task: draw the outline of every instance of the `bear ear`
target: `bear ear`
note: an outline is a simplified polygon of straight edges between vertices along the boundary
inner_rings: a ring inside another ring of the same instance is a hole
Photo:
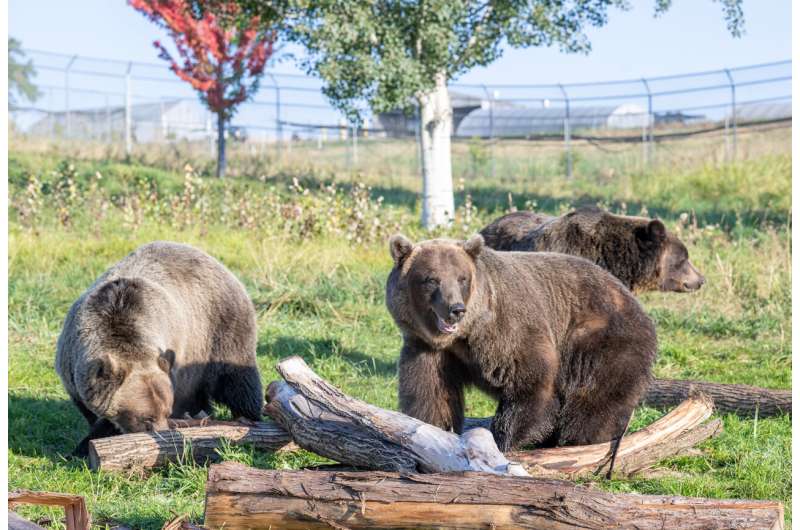
[[[410,254],[413,249],[413,243],[402,234],[396,234],[391,237],[389,243],[390,253],[396,265],[398,265]]]
[[[175,359],[175,352],[170,349],[166,349],[168,350],[161,351],[158,360],[158,364],[161,369],[169,375],[174,365]]]
[[[662,221],[653,218],[645,227],[640,227],[635,230],[636,236],[641,244],[656,246],[661,244],[666,238],[666,229]]]
[[[110,355],[103,358],[97,358],[90,361],[87,366],[87,373],[90,379],[96,382],[100,382],[105,386],[113,388],[122,384],[126,376],[125,369]]]
[[[480,254],[484,247],[484,240],[481,234],[476,234],[471,237],[463,243],[463,247],[466,252],[474,259]]]

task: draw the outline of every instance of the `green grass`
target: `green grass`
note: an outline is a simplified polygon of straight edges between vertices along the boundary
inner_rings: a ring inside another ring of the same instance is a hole
[[[85,494],[95,522],[158,529],[176,513],[201,521],[206,467],[187,462],[147,475],[90,472],[83,463],[65,457],[85,434],[87,425],[64,393],[53,366],[55,342],[68,306],[100,273],[136,246],[159,238],[192,243],[222,260],[245,284],[257,307],[259,327],[258,361],[264,382],[278,378],[274,365],[286,355],[301,355],[317,373],[348,393],[381,407],[396,408],[396,362],[401,339],[384,306],[384,282],[391,265],[384,236],[399,228],[417,238],[423,234],[415,222],[419,208],[411,187],[381,186],[378,177],[365,176],[374,189],[361,193],[345,184],[336,196],[317,190],[319,173],[269,174],[263,179],[235,179],[225,184],[190,178],[194,192],[185,194],[187,179],[162,165],[71,159],[73,170],[57,155],[15,151],[10,154],[9,315],[9,487]],[[554,177],[535,194],[475,179],[459,194],[458,220],[449,235],[465,236],[507,206],[509,190],[519,207],[534,199],[541,210],[555,213],[591,197],[619,211],[658,213],[687,242],[693,262],[707,275],[708,284],[693,295],[649,293],[641,301],[658,326],[660,347],[656,375],[786,388],[791,386],[791,338],[790,157],[769,155],[732,166],[691,166],[675,173],[624,174],[627,184],[589,177],[570,182]],[[791,417],[748,419],[724,416],[724,434],[701,446],[701,455],[670,459],[661,466],[676,473],[660,478],[597,482],[604,489],[650,493],[782,500],[791,519]],[[296,469],[323,461],[308,452],[274,455],[245,448],[225,448],[220,457],[266,468]],[[467,414],[476,416],[492,414],[494,403],[481,394],[470,392]],[[635,415],[634,429],[650,423],[662,412],[640,408]],[[26,508],[21,513],[32,518],[48,517],[60,527],[58,511]],[[293,175],[312,190],[307,193],[288,187]],[[32,176],[40,181],[37,192],[25,192]],[[466,209],[467,194],[478,210]],[[147,202],[154,188],[159,198]],[[29,199],[41,204],[31,209]]]

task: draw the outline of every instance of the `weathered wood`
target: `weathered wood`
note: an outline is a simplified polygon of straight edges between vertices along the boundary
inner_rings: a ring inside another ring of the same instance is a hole
[[[280,362],[278,370],[287,382],[273,382],[268,389],[268,403],[265,411],[289,431],[298,444],[305,448],[342,463],[366,469],[413,472],[480,471],[504,471],[494,466],[485,466],[486,462],[519,462],[531,474],[538,476],[579,476],[607,471],[611,454],[611,443],[593,445],[513,452],[503,461],[488,431],[482,428],[467,430],[461,437],[441,430],[400,413],[381,409],[345,395],[320,378],[298,357]],[[623,438],[614,468],[617,475],[627,476],[652,466],[662,459],[679,454],[721,431],[721,422],[717,420],[704,424],[714,411],[710,399],[701,395],[693,395],[677,408],[647,428]]]
[[[783,529],[783,504],[774,501],[719,500],[666,496],[609,493],[565,481],[474,472],[404,475],[387,472],[343,472],[259,470],[228,462],[210,467],[207,484],[204,527],[230,530],[252,528],[304,529],[309,528],[530,528],[541,529],[598,528],[675,529]]]
[[[663,459],[683,453],[705,440],[722,432],[722,422],[718,418],[704,424],[714,411],[711,399],[702,394],[694,394],[675,409],[652,424],[623,438],[618,451],[614,466],[614,473],[619,476],[629,476],[653,466]],[[512,452],[507,455],[510,459],[521,463],[533,476],[561,476],[574,477],[606,472],[610,461],[611,442],[592,445],[564,447]]]
[[[272,421],[260,422],[236,422],[214,421],[204,420],[170,420],[173,430],[148,433],[133,433],[92,440],[89,445],[89,467],[94,470],[112,470],[145,469],[159,466],[185,458],[192,458],[196,461],[214,460],[217,456],[216,451],[225,440],[232,445],[251,444],[260,449],[273,451],[283,448],[292,441],[287,432]]]
[[[674,406],[686,399],[692,390],[701,392],[711,397],[714,403],[715,410],[720,413],[734,413],[738,415],[751,418],[758,412],[759,417],[766,417],[784,414],[791,415],[791,390],[774,390],[738,384],[726,384],[687,380],[656,379],[652,382],[642,403],[658,408]]]
[[[68,530],[89,530],[91,526],[91,520],[83,496],[52,492],[42,492],[23,490],[8,493],[8,508],[13,509],[22,504],[26,504],[50,506],[59,506],[64,509],[65,517],[65,525]]]
[[[509,462],[496,446],[493,436],[488,430],[480,428],[468,431],[460,436],[425,423],[399,412],[385,410],[345,395],[315,374],[300,357],[285,358],[276,368],[285,380],[271,383],[268,388],[268,402],[264,411],[289,431],[297,444],[304,448],[338,461],[369,469],[414,472],[481,471],[527,475],[520,465]]]

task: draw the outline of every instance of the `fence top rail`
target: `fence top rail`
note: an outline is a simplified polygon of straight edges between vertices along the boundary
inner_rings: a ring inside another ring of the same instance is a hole
[[[520,84],[468,83],[450,83],[453,88],[484,89],[488,87],[508,89],[548,89],[573,88],[599,86],[608,86],[628,84],[640,84],[644,81],[661,81],[713,75],[723,75],[726,71],[733,72],[780,66],[791,65],[792,59],[781,60],[733,67],[658,76],[598,81],[563,83]],[[61,57],[69,60],[80,59],[117,64],[126,68],[130,65],[152,68],[165,68],[165,63],[134,61],[128,61],[91,56],[78,55],[31,48],[24,48],[23,52]],[[298,79],[309,79],[308,75],[300,74],[271,72],[266,74],[278,77]],[[115,76],[113,73],[82,70],[73,70],[74,73],[109,76]],[[182,82],[177,79],[146,77],[152,81],[169,81]],[[61,68],[53,66],[37,66],[35,67],[50,70],[65,70],[66,67]],[[315,90],[310,88],[301,87],[305,90]],[[135,77],[145,79],[141,75]]]

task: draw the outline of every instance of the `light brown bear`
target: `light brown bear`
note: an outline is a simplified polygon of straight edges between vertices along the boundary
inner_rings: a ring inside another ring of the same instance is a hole
[[[234,416],[258,420],[263,406],[262,386],[256,364],[256,324],[254,308],[242,284],[218,261],[201,251],[186,245],[168,242],[155,242],[140,247],[105,272],[70,308],[57,344],[56,369],[70,397],[89,423],[90,432],[74,452],[82,457],[87,454],[89,440],[114,434],[166,429],[168,418],[210,412],[211,400],[227,405]]]
[[[495,250],[510,251],[546,251],[563,253],[583,257],[608,270],[634,292],[653,291],[689,292],[697,290],[705,283],[705,279],[689,260],[687,248],[675,235],[668,232],[661,220],[615,215],[595,207],[584,207],[559,217],[552,217],[529,211],[511,213],[499,218],[481,230],[486,244]]]
[[[497,252],[485,247],[479,234],[464,242],[439,239],[414,244],[399,234],[390,239],[390,251],[395,263],[386,284],[386,305],[403,335],[399,365],[399,402],[402,411],[423,421],[460,433],[464,425],[464,388],[472,384],[500,401],[491,427],[499,448],[504,451],[526,444],[571,445],[598,443],[621,437],[632,412],[648,386],[657,349],[655,327],[634,296],[611,274],[583,258],[553,253]]]

